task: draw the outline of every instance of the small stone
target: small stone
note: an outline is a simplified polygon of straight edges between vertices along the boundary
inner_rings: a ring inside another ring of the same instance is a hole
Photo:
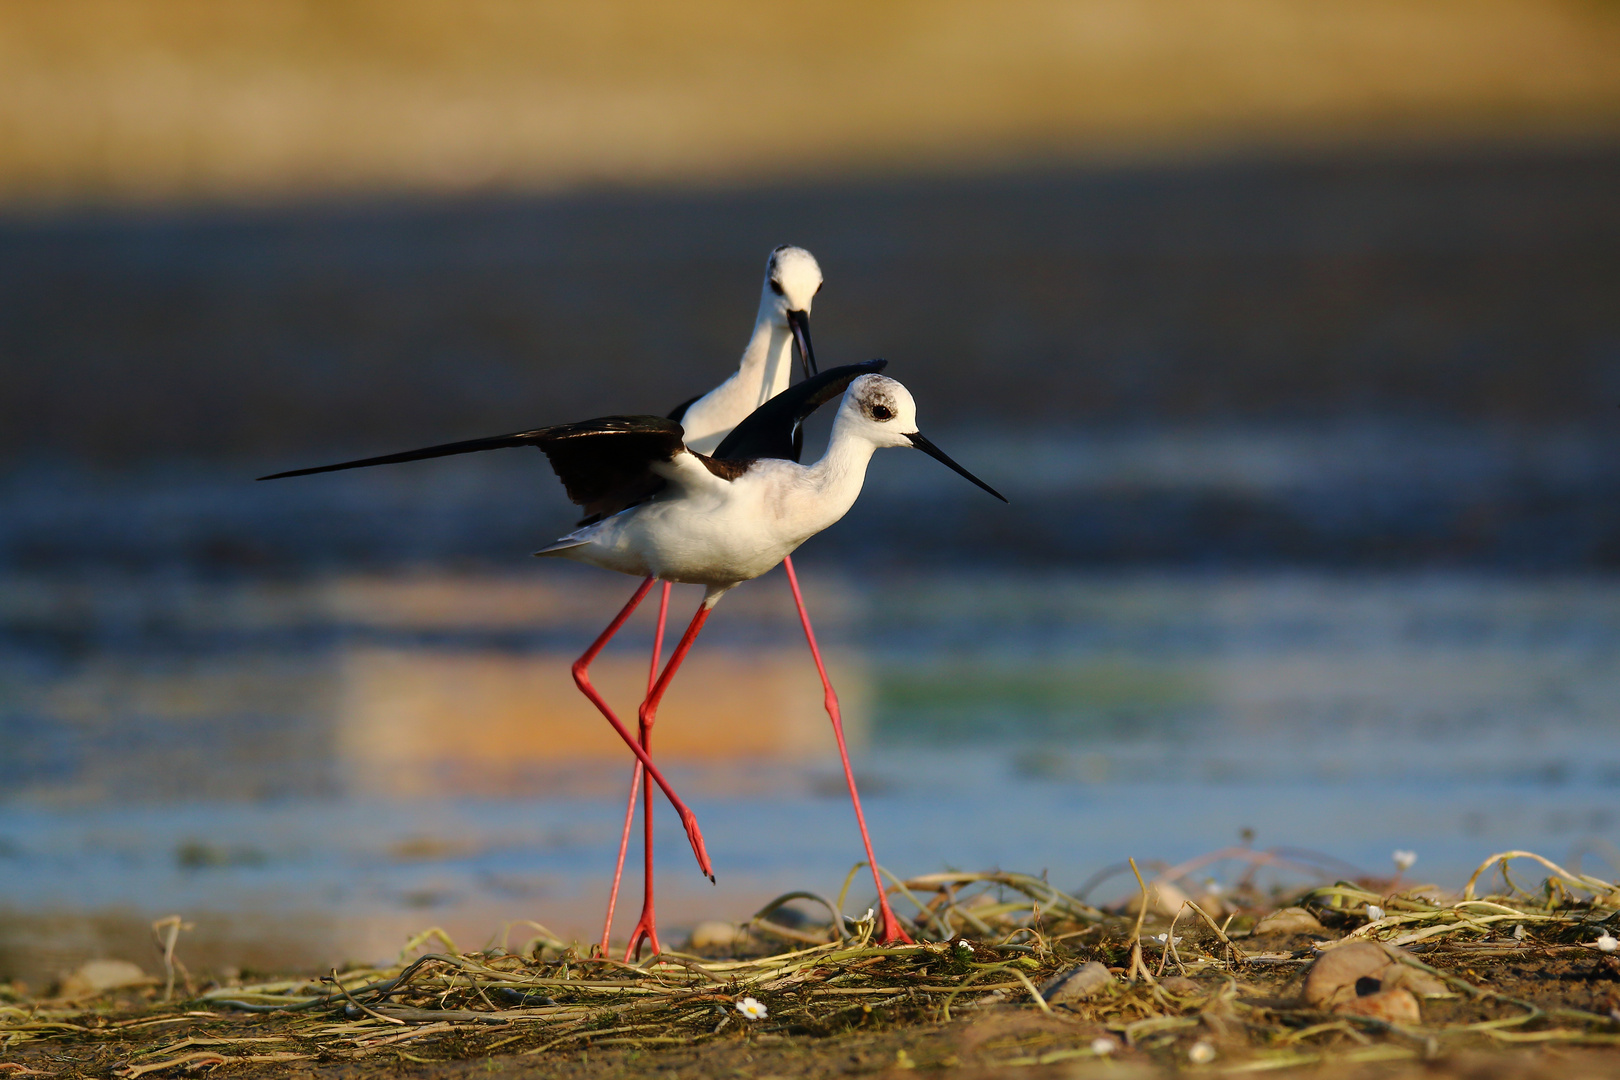
[[[1370,980],[1379,984],[1369,989],[1381,991],[1383,974],[1392,962],[1382,946],[1374,942],[1357,941],[1327,950],[1312,964],[1304,985],[1303,996],[1307,1004],[1320,1008],[1332,1008],[1358,996],[1358,982]]]
[[[63,980],[58,995],[65,998],[81,997],[130,986],[155,984],[157,980],[149,976],[135,964],[124,960],[98,959],[86,962]]]
[[[1402,986],[1350,999],[1336,1006],[1334,1011],[1345,1014],[1363,1016],[1395,1024],[1414,1025],[1421,1022],[1421,1010],[1416,997]]]
[[[1176,996],[1183,997],[1205,993],[1206,987],[1193,979],[1183,976],[1172,976],[1160,980],[1159,984],[1163,989]]]
[[[1050,1004],[1063,1004],[1084,1000],[1113,982],[1113,977],[1104,965],[1095,960],[1063,970],[1038,988],[1042,997]]]
[[[1253,933],[1257,935],[1273,933],[1325,933],[1325,928],[1316,917],[1304,908],[1296,907],[1287,907],[1271,913],[1265,916],[1256,924]]]
[[[732,948],[749,943],[750,935],[747,928],[734,923],[719,921],[705,921],[697,924],[691,932],[687,947],[695,949]]]
[[[1164,880],[1156,879],[1147,884],[1149,911],[1167,918],[1173,918],[1184,909],[1190,898],[1188,894],[1177,886]],[[1125,914],[1134,916],[1140,911],[1142,904],[1142,895],[1138,892],[1129,898],[1123,908]],[[1201,905],[1208,911],[1210,905],[1206,903]]]
[[[1307,974],[1303,994],[1308,1005],[1335,1011],[1346,1011],[1352,1003],[1390,991],[1400,990],[1415,1002],[1418,997],[1450,996],[1450,990],[1443,982],[1427,972],[1403,961],[1404,952],[1394,947],[1371,941],[1356,941],[1324,951]],[[1394,1005],[1376,1005],[1370,1007],[1402,1009],[1405,1003],[1397,1000]]]

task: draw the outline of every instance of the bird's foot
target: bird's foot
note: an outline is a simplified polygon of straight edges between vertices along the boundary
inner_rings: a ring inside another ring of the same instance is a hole
[[[715,880],[712,865],[707,854],[705,844],[695,816],[690,810],[682,810],[681,819],[698,862],[702,873],[710,879],[712,884]]]
[[[880,923],[879,944],[886,946],[896,944],[914,944],[913,939],[904,931],[889,904],[886,896],[881,896],[880,901]]]
[[[654,957],[662,953],[662,949],[656,935],[656,918],[650,903],[644,910],[630,938],[624,958],[625,963],[635,963],[639,958],[640,949],[643,943],[650,945]]]

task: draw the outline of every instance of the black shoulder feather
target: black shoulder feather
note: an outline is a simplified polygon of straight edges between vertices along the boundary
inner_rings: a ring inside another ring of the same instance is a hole
[[[804,420],[823,404],[842,394],[851,382],[862,375],[880,372],[888,363],[880,358],[865,362],[833,368],[801,381],[769,400],[744,419],[719,445],[712,456],[717,459],[743,459],[776,458],[797,461],[802,447],[801,426]]]

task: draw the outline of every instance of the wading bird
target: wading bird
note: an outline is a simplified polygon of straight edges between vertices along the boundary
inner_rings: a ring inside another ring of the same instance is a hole
[[[792,375],[791,353],[796,345],[806,378],[817,372],[809,330],[809,312],[824,280],[818,263],[806,249],[785,244],[773,250],[768,259],[755,325],[737,371],[717,388],[678,407],[669,415],[685,427],[687,447],[700,453],[713,453],[724,437],[753,410],[788,387]],[[878,893],[879,939],[884,943],[910,940],[893,915],[874,856],[844,738],[839,701],[825,669],[791,556],[781,561],[824,693],[824,706],[831,721],[860,834]],[[626,951],[627,960],[635,955],[644,939],[658,952],[653,897],[653,795],[649,788],[644,800],[644,903]],[[606,956],[642,776],[639,760],[634,765],[619,848],[601,938],[601,953]],[[648,682],[650,693],[658,672],[671,585],[665,581],[660,592]],[[801,459],[802,431],[795,429],[791,460]]]
[[[917,430],[914,400],[902,384],[877,374],[885,362],[871,361],[818,374],[781,393],[754,411],[708,456],[690,450],[678,421],[648,416],[610,417],[276,474],[262,479],[275,479],[509,447],[532,446],[543,450],[571,499],[587,513],[583,525],[535,554],[564,558],[644,578],[636,593],[572,668],[576,684],[614,728],[677,811],[703,874],[715,879],[696,818],[652,762],[645,746],[662,699],[713,607],[727,591],[770,570],[809,538],[844,517],[860,492],[871,455],[878,448],[910,446],[924,451],[997,498],[1002,496],[939,450]],[[590,683],[587,669],[657,581],[700,584],[707,590],[687,629],[638,710],[641,739],[632,736]],[[803,420],[842,391],[826,453],[808,467],[795,461]],[[654,938],[649,872],[647,922],[630,945],[633,956],[642,934]]]
[[[754,410],[787,388],[792,376],[792,354],[796,346],[806,378],[817,372],[809,330],[809,314],[824,281],[820,267],[811,253],[794,245],[781,245],[769,254],[754,327],[737,371],[711,391],[683,403],[669,414],[685,428],[687,448],[699,453],[712,454],[726,436]],[[880,934],[883,941],[908,940],[889,907],[872,851],[843,735],[839,702],[824,667],[790,556],[782,561],[801,623],[824,689],[824,700],[843,762],[856,818],[879,893],[882,916]],[[625,957],[634,957],[644,939],[658,952],[653,894],[653,794],[648,788],[643,807],[644,841],[644,891],[642,911],[631,935]],[[642,774],[639,759],[633,768],[621,838],[601,936],[601,953],[607,953]],[[667,580],[660,591],[647,691],[652,692],[660,661],[671,586]],[[802,445],[802,431],[795,430],[791,459],[798,462]]]

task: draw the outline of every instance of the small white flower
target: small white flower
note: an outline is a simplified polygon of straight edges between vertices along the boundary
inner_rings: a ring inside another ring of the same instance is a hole
[[[1366,908],[1366,913],[1369,920],[1375,922],[1381,920],[1385,917],[1385,912],[1379,905],[1368,904]]]
[[[1411,868],[1417,860],[1417,855],[1414,851],[1398,849],[1392,852],[1391,858],[1398,871],[1403,873]]]
[[[1192,1045],[1188,1052],[1188,1061],[1195,1065],[1204,1065],[1213,1061],[1216,1056],[1216,1051],[1213,1045],[1208,1042],[1200,1040]]]
[[[1522,941],[1526,935],[1525,927],[1521,924],[1517,924],[1514,929],[1512,936],[1517,940]]]
[[[956,947],[961,950],[971,953],[975,951],[973,946],[965,939],[961,939],[956,942]]]
[[[1606,932],[1605,932],[1598,937],[1594,943],[1599,950],[1606,953],[1614,953],[1620,946],[1620,941]]]
[[[862,915],[858,921],[865,922],[869,922],[873,920],[875,915],[875,910],[873,907],[869,907],[866,912]]]
[[[1118,1042],[1111,1037],[1104,1036],[1093,1039],[1090,1045],[1091,1052],[1098,1056],[1110,1056],[1120,1048]]]
[[[767,1009],[765,1005],[749,995],[736,1003],[736,1010],[745,1018],[749,1020],[761,1020],[767,1016]]]
[[[1179,945],[1183,938],[1177,935],[1172,941],[1166,933],[1161,933],[1154,936],[1153,940],[1163,945]]]

